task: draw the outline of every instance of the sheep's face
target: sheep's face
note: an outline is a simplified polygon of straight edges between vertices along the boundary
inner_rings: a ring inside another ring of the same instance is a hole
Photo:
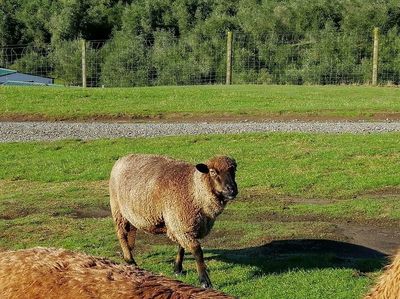
[[[238,190],[237,185],[235,179],[235,175],[237,166],[235,160],[231,158],[224,156],[219,156],[211,159],[205,164],[197,164],[196,166],[197,170],[209,176],[210,183],[213,190],[220,200],[224,202],[234,199],[238,195]]]

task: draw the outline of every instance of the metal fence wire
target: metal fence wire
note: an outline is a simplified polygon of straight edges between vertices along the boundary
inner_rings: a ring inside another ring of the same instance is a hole
[[[240,33],[233,33],[232,56],[232,84],[368,84],[372,83],[373,43],[372,34],[365,37],[337,32],[326,32],[315,36],[301,36],[290,34],[265,34],[261,36],[252,36]],[[192,38],[176,38],[167,33],[158,33],[150,38],[138,37],[119,38],[106,41],[85,41],[86,78],[87,86],[94,87],[118,87],[172,85],[225,84],[227,73],[227,42],[225,36],[205,37],[200,40]],[[74,40],[38,47],[26,45],[0,47],[0,67],[10,69],[29,74],[54,78],[55,83],[66,85],[82,85],[82,40]],[[395,32],[389,32],[379,37],[378,76],[378,84],[400,84],[400,36]]]
[[[236,83],[284,84],[360,84],[369,83],[371,75],[372,55],[371,51],[366,51],[353,37],[341,36],[331,36],[333,38],[317,40],[313,37],[302,37],[290,35],[265,36],[255,40],[240,36],[235,37],[234,45],[234,68],[233,72]]]

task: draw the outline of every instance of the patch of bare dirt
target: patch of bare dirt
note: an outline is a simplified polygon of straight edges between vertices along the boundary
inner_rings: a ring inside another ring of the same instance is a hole
[[[247,202],[250,201],[256,202],[259,201],[263,201],[266,199],[273,201],[279,202],[285,205],[296,204],[309,204],[326,205],[341,201],[337,199],[332,199],[310,198],[293,197],[283,196],[275,196],[266,194],[266,190],[251,189],[243,192],[244,193],[240,194],[237,200],[242,200]]]
[[[400,187],[384,187],[386,188],[377,189],[368,191],[362,194],[363,195],[369,196],[386,197],[400,196]]]
[[[327,231],[333,240],[344,241],[354,244],[367,247],[381,252],[387,254],[393,254],[400,246],[400,221],[385,219],[378,220],[362,219],[339,218],[316,215],[284,215],[276,213],[262,214],[251,217],[251,221],[258,222],[264,221],[273,222],[282,222],[286,223],[291,222],[309,222],[311,228],[311,223],[315,223],[317,222],[329,226],[329,231]],[[313,234],[308,237],[315,237]]]
[[[109,208],[101,207],[93,207],[91,208],[81,208],[75,209],[71,214],[70,212],[71,217],[76,218],[81,218],[79,219],[86,218],[102,218],[111,217],[111,212]]]
[[[400,223],[398,223],[397,227],[379,227],[366,224],[367,225],[359,225],[352,223],[337,223],[337,232],[336,230],[337,235],[345,240],[354,244],[361,245],[372,249],[377,250],[386,254],[394,254],[399,247],[400,249]]]
[[[325,238],[327,237],[333,241],[344,242],[356,245],[361,246],[387,254],[393,254],[400,246],[400,220],[383,218],[367,219],[359,216],[349,217],[336,217],[327,215],[313,214],[294,215],[286,214],[285,211],[291,204],[303,204],[320,205],[331,204],[341,200],[335,199],[310,199],[285,197],[281,198],[266,197],[265,193],[261,190],[242,193],[240,200],[249,201],[254,201],[255,206],[261,200],[277,201],[283,212],[256,212],[242,220],[253,223],[269,223],[269,226],[273,226],[273,223],[299,223],[299,225],[310,223],[309,228],[313,231],[303,234],[301,229],[293,236],[296,238]],[[359,196],[375,196],[379,201],[379,198],[394,197],[398,197],[400,193],[400,189],[395,187],[389,187],[370,191],[364,193]],[[221,216],[230,218],[235,217],[235,212],[228,210]],[[268,239],[267,235],[258,240],[258,244],[265,243]],[[322,225],[315,225],[314,224],[318,223]]]
[[[3,212],[0,213],[0,219],[3,220],[13,220],[19,218],[25,217],[31,214],[35,213],[35,210],[24,208],[15,208],[13,209],[7,210]]]
[[[348,217],[335,217],[327,215],[311,214],[293,215],[277,213],[278,212],[263,212],[261,213],[255,213],[251,215],[251,218],[247,219],[251,222],[259,222],[267,220],[269,221],[284,222],[318,222],[339,223],[356,224],[363,225],[367,225],[375,227],[381,227],[398,228],[400,231],[400,221],[392,219],[383,218],[379,219],[368,219],[357,217],[352,218]]]
[[[312,115],[302,114],[276,114],[254,115],[215,115],[211,114],[207,115],[192,115],[176,114],[138,115],[128,115],[124,114],[110,115],[97,115],[85,117],[65,116],[50,116],[39,114],[26,114],[4,115],[0,116],[0,121],[14,121],[18,122],[29,121],[71,121],[94,122],[184,122],[216,122],[239,121],[326,121],[358,121],[362,120],[375,121],[400,121],[400,112],[374,112],[376,113],[354,116],[346,116],[324,115],[316,114]]]
[[[215,255],[211,258],[227,262],[252,266],[257,269],[253,272],[255,276],[260,276],[268,274],[277,274],[300,269],[348,268],[353,270],[354,275],[368,275],[368,272],[372,272],[381,269],[382,265],[386,263],[386,255],[379,251],[364,246],[341,241],[321,239],[305,238],[297,238],[299,239],[275,240],[264,243],[258,246],[232,249],[215,249],[205,250]]]
[[[332,199],[326,199],[322,200],[318,198],[300,198],[286,197],[281,199],[283,203],[283,204],[287,205],[296,204],[303,204],[322,205],[328,205],[339,201],[340,200]]]

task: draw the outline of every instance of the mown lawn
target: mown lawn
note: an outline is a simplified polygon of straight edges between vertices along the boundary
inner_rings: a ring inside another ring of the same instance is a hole
[[[400,225],[400,133],[354,135],[350,134],[336,135],[288,133],[195,136],[85,141],[77,140],[46,142],[0,144],[0,249],[13,249],[43,246],[63,247],[122,261],[109,210],[107,180],[112,165],[117,158],[131,152],[158,153],[195,162],[202,161],[214,154],[227,154],[235,157],[238,163],[237,179],[240,191],[240,197],[230,204],[217,221],[212,233],[203,242],[207,263],[215,288],[243,298],[359,298],[368,288],[385,261],[382,254],[364,256],[360,254],[365,248],[355,246],[341,234],[341,223],[355,222],[359,225]],[[172,262],[176,248],[167,238],[140,233],[137,242],[136,260],[143,268],[172,277]],[[193,258],[188,254],[184,266],[187,271],[179,280],[198,285]],[[333,240],[327,247],[323,240]]]
[[[219,119],[223,118],[244,119],[252,118],[319,119],[400,119],[400,89],[387,87],[353,86],[282,86],[260,85],[238,85],[228,86],[219,85],[213,86],[153,87],[127,88],[84,89],[78,88],[14,87],[0,87],[0,119],[23,119],[72,120],[97,119],[123,119],[127,120],[160,119],[172,120],[177,119]]]

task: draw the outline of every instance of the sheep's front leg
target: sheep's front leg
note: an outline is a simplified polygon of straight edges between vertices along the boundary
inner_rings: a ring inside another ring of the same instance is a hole
[[[203,253],[199,241],[195,237],[196,234],[192,232],[182,231],[189,226],[195,226],[183,223],[177,222],[176,219],[177,218],[176,213],[172,213],[164,215],[164,219],[167,227],[167,236],[178,243],[178,244],[185,249],[183,250],[179,250],[177,260],[179,261],[181,260],[179,256],[180,252],[182,252],[182,261],[183,257],[184,250],[186,250],[191,252],[194,257],[196,261],[197,270],[201,286],[205,288],[212,288],[212,284],[210,280],[204,260]],[[185,218],[183,217],[178,219]]]
[[[197,269],[200,283],[203,288],[212,288],[212,284],[207,272],[207,269],[204,261],[203,252],[199,243],[197,242],[191,246],[190,250],[194,257],[196,261]]]
[[[174,266],[174,273],[177,275],[181,275],[183,272],[183,267],[182,265],[185,251],[183,247],[180,245],[179,244],[178,251],[175,261]]]

